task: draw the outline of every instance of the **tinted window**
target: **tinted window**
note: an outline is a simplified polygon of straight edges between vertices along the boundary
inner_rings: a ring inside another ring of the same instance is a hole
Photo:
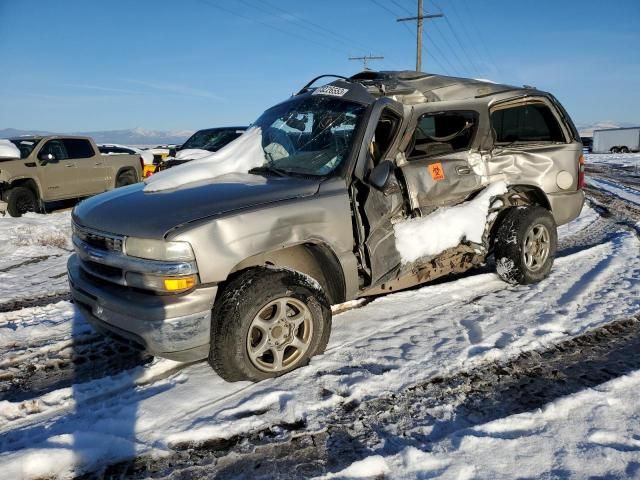
[[[565,138],[558,122],[549,107],[543,104],[526,104],[494,111],[491,115],[491,120],[497,143],[528,142],[565,142]]]
[[[41,139],[10,139],[11,142],[19,148],[22,159],[27,158],[31,153],[40,140]]]
[[[409,158],[428,156],[441,155],[469,149],[477,128],[478,114],[472,111],[446,111],[426,114],[419,119],[409,152]]]
[[[56,160],[64,160],[69,158],[64,144],[62,140],[56,139],[47,142],[43,147],[39,155],[46,154],[52,154]]]
[[[94,151],[89,141],[82,139],[63,139],[62,141],[67,151],[68,157],[72,159],[77,159],[88,158],[94,156]]]

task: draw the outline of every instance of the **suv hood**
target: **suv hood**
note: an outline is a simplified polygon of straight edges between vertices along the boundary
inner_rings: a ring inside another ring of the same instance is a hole
[[[161,239],[171,230],[186,223],[243,209],[285,200],[313,195],[318,191],[320,180],[289,177],[269,177],[251,174],[235,174],[224,175],[204,182],[194,183],[191,187],[184,186],[178,189],[155,192],[143,192],[144,184],[140,183],[95,196],[83,201],[74,209],[73,220],[80,225],[104,232],[136,237]]]

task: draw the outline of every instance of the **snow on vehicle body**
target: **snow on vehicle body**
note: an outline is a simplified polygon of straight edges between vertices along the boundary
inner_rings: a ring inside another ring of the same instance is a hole
[[[142,158],[138,154],[113,156],[101,154],[91,138],[76,136],[27,136],[8,139],[17,148],[16,155],[7,157],[0,156],[0,191],[3,200],[0,204],[0,209],[6,209],[12,216],[19,216],[26,212],[39,210],[48,202],[85,197],[137,182],[142,178]]]
[[[139,342],[155,354],[178,360],[208,359],[213,368],[226,380],[258,380],[286,373],[325,349],[331,326],[331,304],[411,287],[446,274],[468,270],[494,254],[500,276],[512,283],[532,283],[549,275],[556,246],[556,226],[578,217],[583,204],[582,144],[573,123],[554,97],[538,90],[411,72],[367,72],[317,88],[308,85],[292,98],[266,111],[244,135],[215,154],[150,177],[145,185],[132,186],[86,200],[73,213],[75,254],[69,260],[69,278],[75,303],[95,327]],[[130,221],[132,204],[158,214]],[[239,165],[246,173],[233,173],[228,164]]]
[[[185,143],[174,151],[172,156],[166,158],[157,165],[159,171],[179,165],[195,159],[201,158],[219,150],[240,136],[247,129],[246,125],[239,127],[219,127],[199,130],[186,140]]]

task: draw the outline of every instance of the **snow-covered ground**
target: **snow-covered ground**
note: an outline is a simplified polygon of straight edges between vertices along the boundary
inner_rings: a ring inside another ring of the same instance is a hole
[[[86,351],[108,351],[68,301],[0,310],[0,383],[11,375],[29,380],[23,369],[46,371],[54,360],[72,373],[72,381],[49,388],[34,385],[31,393],[0,396],[0,444],[0,478],[66,478],[135,457],[166,458],[183,449],[214,444],[265,432],[285,439],[295,424],[305,432],[326,431],[328,417],[342,407],[398,393],[438,377],[464,372],[490,362],[505,361],[524,352],[546,348],[600,326],[637,315],[640,310],[640,240],[634,232],[603,217],[587,205],[580,218],[559,229],[561,251],[549,279],[535,285],[509,286],[492,273],[481,273],[379,298],[367,304],[335,315],[332,336],[326,353],[292,374],[259,383],[225,383],[203,362],[185,365],[162,359],[132,364],[99,376],[85,375],[82,365],[71,361],[79,351],[99,370],[102,358],[90,359]],[[558,399],[541,409],[456,428],[432,442],[428,450],[412,444],[380,445],[327,475],[343,478],[385,475],[392,477],[493,478],[611,475],[615,477],[640,477],[639,404],[635,399],[640,381],[637,371],[598,387]],[[0,218],[0,306],[65,291],[64,266],[68,253],[69,211],[46,215],[30,215],[22,219]],[[603,179],[589,179],[594,187],[609,190]],[[628,193],[629,185],[612,185]]]

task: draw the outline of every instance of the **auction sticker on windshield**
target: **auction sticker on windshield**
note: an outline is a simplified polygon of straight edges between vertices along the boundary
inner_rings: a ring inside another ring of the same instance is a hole
[[[313,92],[312,95],[316,95],[320,94],[340,97],[344,96],[349,90],[346,88],[339,87],[328,85],[320,87]]]

